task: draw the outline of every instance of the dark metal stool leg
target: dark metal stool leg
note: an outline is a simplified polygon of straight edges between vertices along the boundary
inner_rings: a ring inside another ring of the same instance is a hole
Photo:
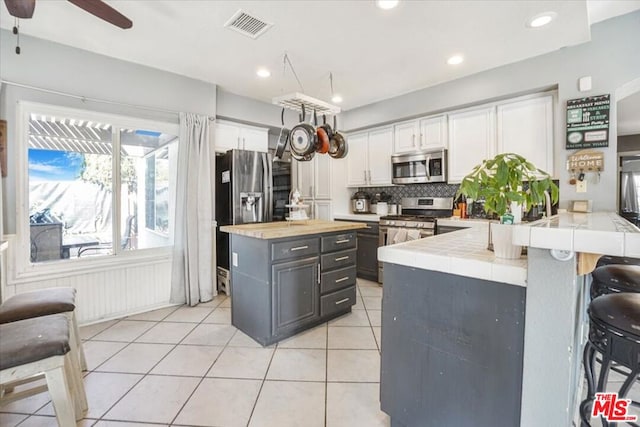
[[[583,354],[583,364],[585,371],[585,375],[587,382],[587,396],[581,403],[579,412],[582,423],[582,427],[591,427],[590,422],[591,404],[595,396],[594,365],[596,350],[590,342],[586,342]]]

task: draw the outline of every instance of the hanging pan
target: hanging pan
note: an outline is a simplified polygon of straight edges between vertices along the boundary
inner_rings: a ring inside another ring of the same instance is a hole
[[[275,156],[274,160],[276,159],[281,160],[284,154],[288,140],[289,136],[289,131],[285,128],[284,121],[285,108],[283,107],[281,114],[281,121],[282,127],[280,131],[276,148]]]
[[[343,135],[338,132],[337,127],[337,120],[334,115],[333,137],[330,141],[330,145],[328,153],[333,158],[340,159],[346,157],[348,150],[347,142],[343,136]]]
[[[330,142],[330,138],[327,132],[323,126],[317,126],[317,115],[314,109],[314,122],[315,120],[317,139],[316,152],[322,154],[326,154],[329,150]]]
[[[298,160],[306,160],[309,156],[309,160],[313,157],[312,154],[316,151],[317,139],[316,129],[311,124],[305,123],[306,113],[305,108],[303,103],[302,108],[302,121],[291,129],[290,138],[292,156]]]

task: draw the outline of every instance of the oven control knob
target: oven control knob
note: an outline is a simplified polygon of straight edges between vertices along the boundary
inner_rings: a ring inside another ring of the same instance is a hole
[[[395,225],[395,221],[389,221],[389,223],[387,224],[391,225]]]
[[[423,228],[423,224],[417,224],[417,228]]]

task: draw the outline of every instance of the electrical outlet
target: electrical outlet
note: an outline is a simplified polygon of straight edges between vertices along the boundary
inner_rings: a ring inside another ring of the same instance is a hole
[[[238,254],[234,252],[232,254],[232,262],[234,267],[238,267]]]
[[[587,184],[586,180],[582,180],[584,181],[577,181],[576,186],[576,192],[579,193],[583,193],[587,192]]]

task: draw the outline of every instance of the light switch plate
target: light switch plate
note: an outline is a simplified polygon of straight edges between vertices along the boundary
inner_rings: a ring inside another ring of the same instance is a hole
[[[579,193],[583,193],[587,192],[587,185],[586,180],[582,180],[584,181],[577,181],[576,186],[576,192]]]
[[[238,254],[234,252],[232,254],[232,263],[234,267],[238,267]]]

